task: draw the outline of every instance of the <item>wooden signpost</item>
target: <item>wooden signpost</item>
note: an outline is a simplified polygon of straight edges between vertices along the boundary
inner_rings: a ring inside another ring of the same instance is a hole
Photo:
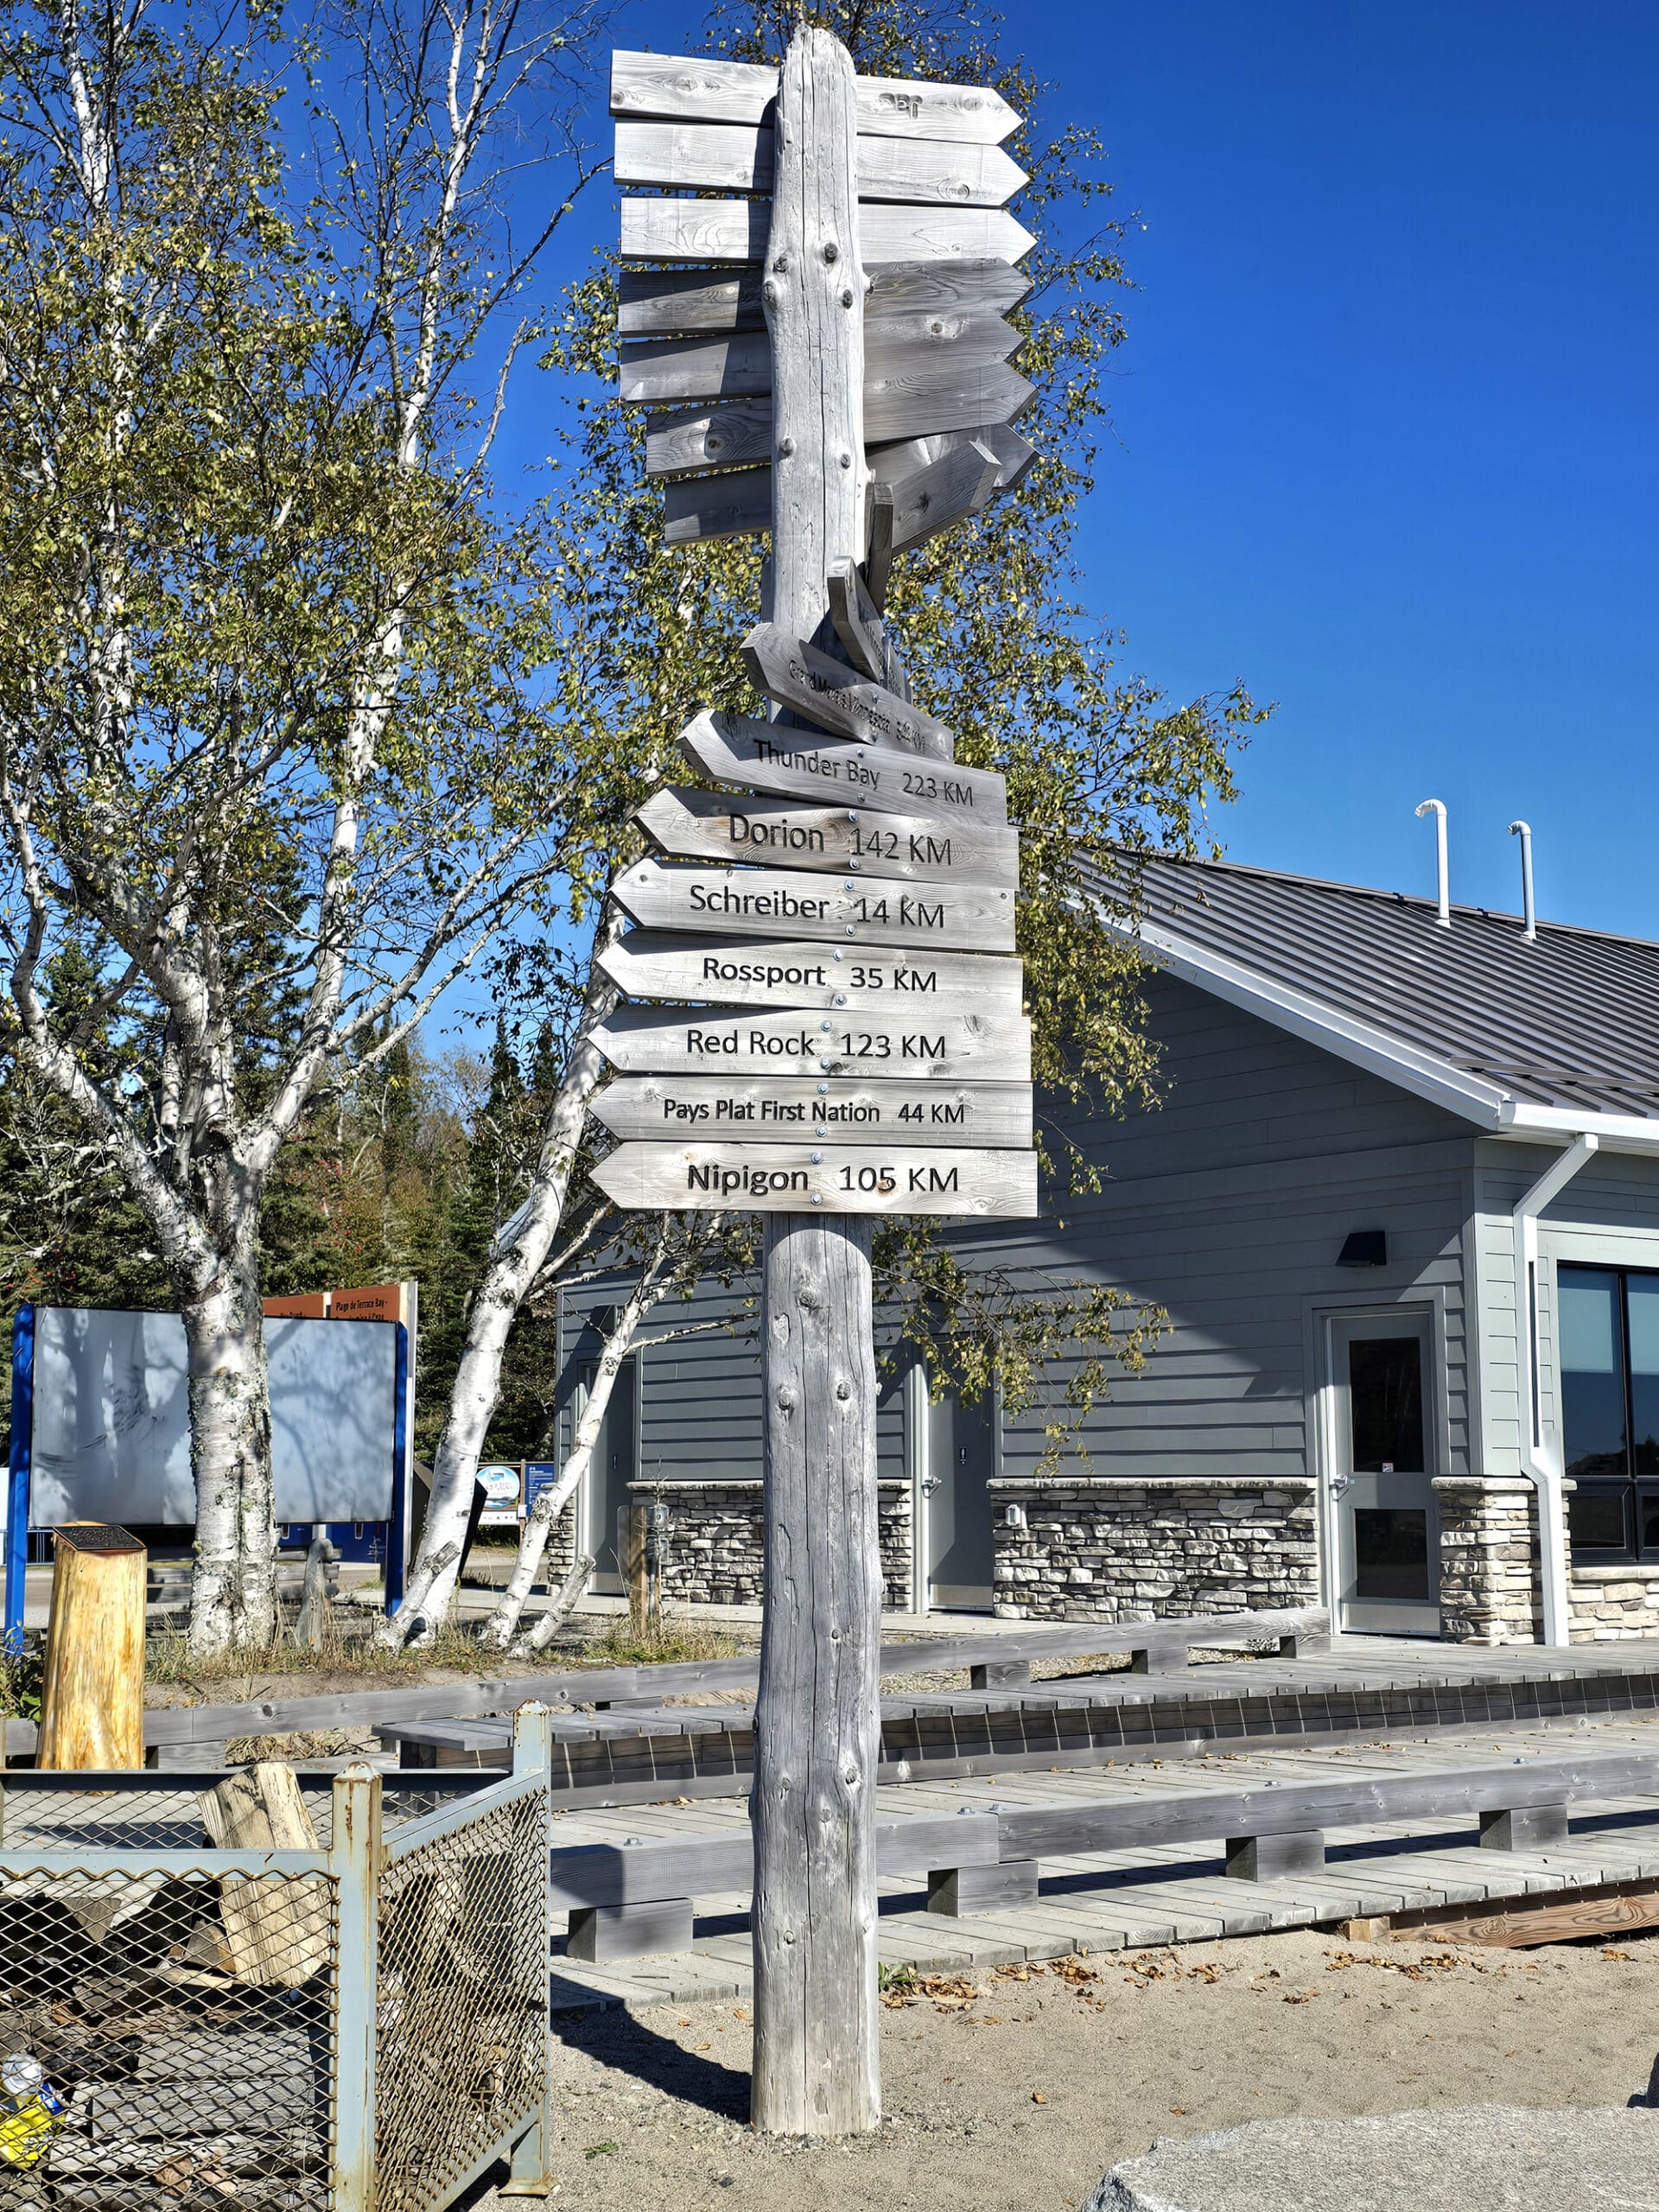
[[[1001,146],[1020,120],[986,89],[860,78],[831,34],[802,28],[779,68],[652,54],[615,55],[616,173],[623,197],[620,394],[645,408],[647,468],[663,475],[669,541],[770,531],[766,603],[743,656],[772,721],[703,711],[682,733],[681,752],[707,788],[661,788],[638,817],[657,852],[619,880],[616,901],[638,926],[601,955],[601,967],[633,1000],[596,1033],[620,1075],[594,1107],[620,1142],[594,1171],[600,1187],[628,1208],[754,1210],[764,1215],[765,1624],[756,1725],[753,2121],[771,2132],[834,2136],[878,2124],[874,1819],[881,1583],[877,1531],[870,1216],[906,1213],[1002,1219],[1037,1212],[1029,1038],[1014,944],[1019,851],[1001,775],[956,763],[951,729],[914,702],[882,613],[891,561],[1017,482],[1034,454],[1011,424],[1031,397],[1005,316],[1027,289],[1015,265],[1033,241],[1002,206],[1026,180]]]

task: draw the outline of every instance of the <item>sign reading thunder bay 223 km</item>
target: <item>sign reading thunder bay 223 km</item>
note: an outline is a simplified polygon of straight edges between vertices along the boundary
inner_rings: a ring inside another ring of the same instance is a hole
[[[1038,1210],[1028,1033],[1014,935],[1020,853],[1001,775],[957,762],[954,731],[913,699],[884,617],[892,561],[1016,484],[1035,455],[1013,424],[1032,389],[1009,364],[1020,340],[1004,316],[1027,289],[1018,265],[1033,241],[1001,206],[1025,179],[999,144],[1018,119],[978,88],[871,83],[858,97],[856,251],[842,249],[862,321],[863,557],[838,553],[817,570],[830,616],[810,638],[766,620],[743,641],[744,666],[774,719],[696,711],[679,738],[691,780],[659,787],[636,816],[652,851],[613,887],[631,929],[601,959],[628,1000],[599,1033],[616,1074],[594,1109],[619,1142],[596,1172],[607,1195],[626,1206],[1017,1217]],[[667,537],[677,543],[773,528],[773,467],[796,448],[773,422],[775,361],[766,276],[777,72],[671,57],[618,54],[613,69],[617,181],[623,187],[620,381],[623,400],[646,409],[646,467],[665,480]]]

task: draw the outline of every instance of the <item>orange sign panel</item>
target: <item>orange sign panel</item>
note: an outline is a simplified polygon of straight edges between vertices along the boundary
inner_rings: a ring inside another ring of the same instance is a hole
[[[335,1289],[330,1294],[329,1319],[397,1322],[405,1319],[404,1285],[396,1282],[352,1289]]]
[[[264,1314],[268,1318],[326,1318],[328,1312],[328,1294],[325,1290],[308,1294],[265,1298],[263,1301]]]

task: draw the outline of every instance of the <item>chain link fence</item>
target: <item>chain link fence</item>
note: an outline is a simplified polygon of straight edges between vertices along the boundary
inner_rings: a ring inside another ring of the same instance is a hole
[[[0,2212],[169,2212],[169,2207],[286,2212],[438,2212],[502,2156],[529,2189],[542,2177],[549,1975],[547,1744],[532,1712],[518,1725],[513,1776],[480,1789],[459,1775],[387,1789],[365,1769],[334,1779],[301,1777],[316,1849],[254,1851],[207,1848],[199,1792],[220,1777],[170,1777],[164,1789],[111,1776],[109,1788],[62,1786],[22,1774],[7,1777],[0,1856]]]

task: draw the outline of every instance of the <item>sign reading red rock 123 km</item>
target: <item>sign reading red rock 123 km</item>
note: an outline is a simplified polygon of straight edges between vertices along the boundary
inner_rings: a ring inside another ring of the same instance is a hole
[[[953,730],[912,699],[882,611],[890,562],[1019,480],[1034,455],[1011,425],[1031,389],[1009,365],[1019,335],[1001,317],[1027,289],[1017,266],[1032,240],[1000,206],[1024,179],[998,144],[1016,118],[978,88],[906,86],[916,114],[900,118],[886,85],[858,125],[857,186],[863,292],[863,431],[869,489],[865,559],[836,556],[823,580],[830,615],[814,639],[763,620],[741,647],[750,682],[783,721],[701,710],[679,740],[695,782],[664,785],[637,814],[653,853],[622,874],[613,896],[632,926],[601,959],[628,999],[598,1034],[618,1073],[594,1109],[619,1142],[595,1171],[601,1189],[625,1207],[1022,1217],[1038,1211],[1028,1031],[1014,930],[1020,854],[1001,774],[956,763]],[[647,408],[647,467],[666,477],[670,540],[690,541],[772,526],[773,363],[760,306],[774,152],[767,71],[619,54],[613,85],[619,183],[671,194],[735,190],[750,199],[624,197],[620,385],[624,401]],[[750,264],[749,274],[677,264]]]

